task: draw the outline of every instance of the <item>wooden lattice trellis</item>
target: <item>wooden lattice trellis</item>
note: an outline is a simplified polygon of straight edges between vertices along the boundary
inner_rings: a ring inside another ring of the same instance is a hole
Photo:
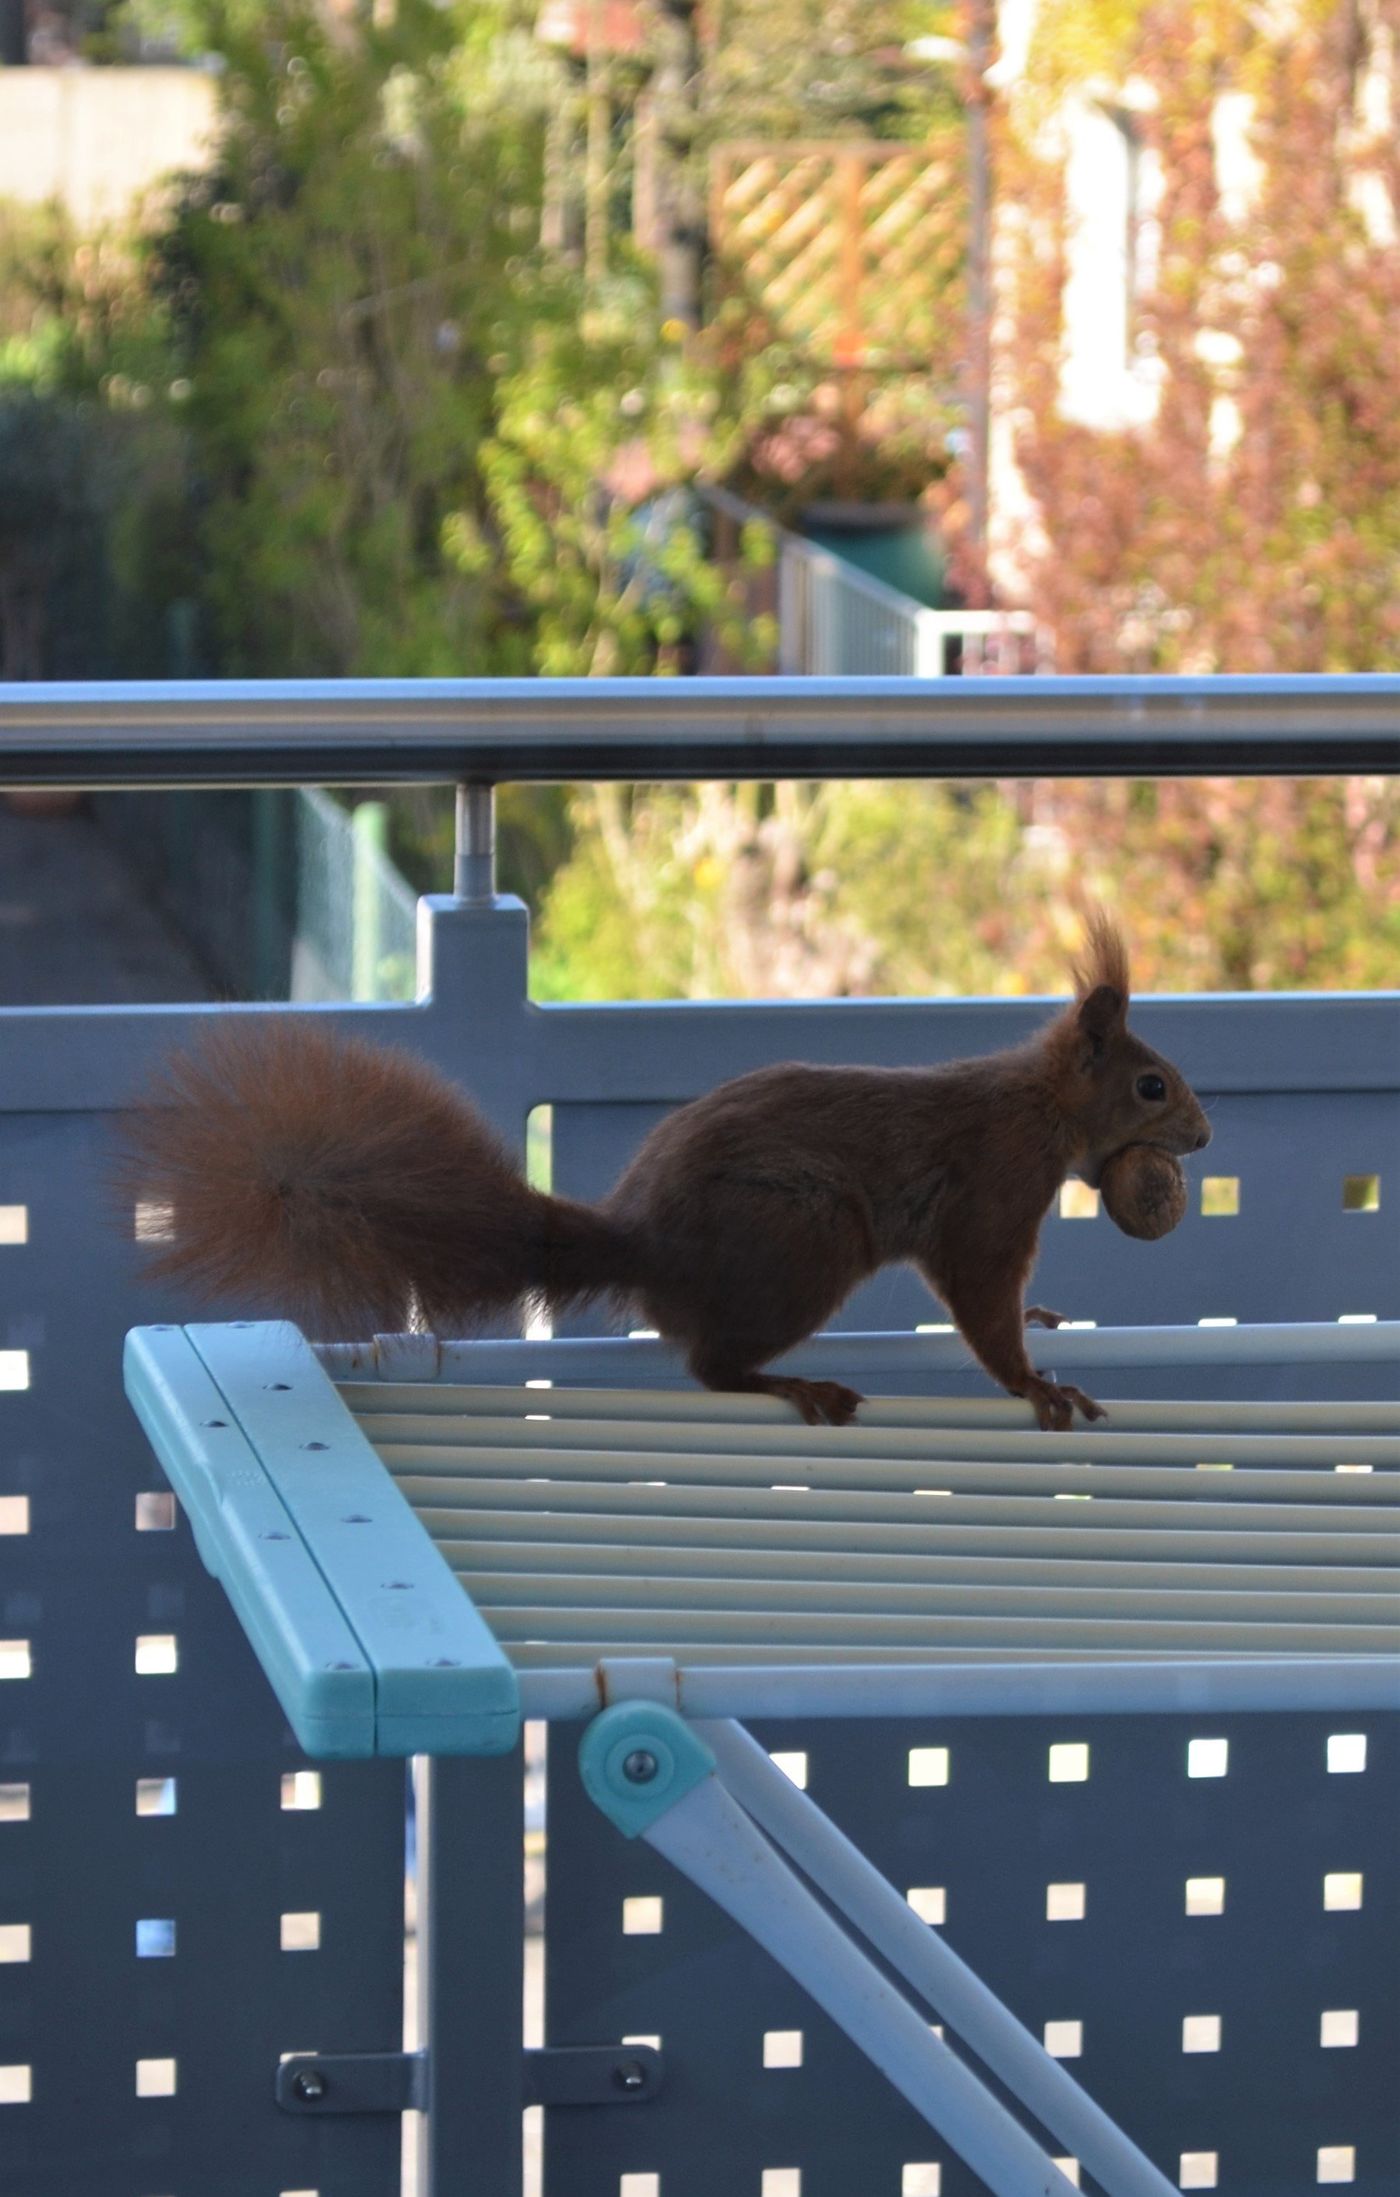
[[[959,148],[840,140],[832,142],[729,142],[715,147],[711,168],[711,238],[725,285],[751,298],[778,331],[814,358],[838,368],[925,373],[956,356],[962,313],[961,267],[968,231]]]

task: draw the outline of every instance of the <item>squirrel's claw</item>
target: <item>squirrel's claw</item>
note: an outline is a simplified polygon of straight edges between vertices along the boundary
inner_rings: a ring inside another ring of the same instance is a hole
[[[1039,1305],[1026,1306],[1024,1312],[1024,1324],[1028,1326],[1034,1325],[1054,1330],[1064,1323],[1066,1316]]]
[[[1066,1431],[1071,1428],[1075,1409],[1090,1422],[1107,1417],[1105,1409],[1075,1385],[1058,1383],[1051,1375],[1036,1373],[1027,1385],[1024,1394],[1035,1412],[1039,1426],[1046,1431]]]

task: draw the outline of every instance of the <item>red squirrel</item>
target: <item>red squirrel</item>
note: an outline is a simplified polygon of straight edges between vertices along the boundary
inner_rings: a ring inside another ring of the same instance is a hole
[[[172,1234],[153,1271],[342,1332],[400,1328],[411,1318],[444,1333],[534,1299],[553,1311],[606,1295],[635,1306],[708,1388],[778,1395],[811,1424],[850,1422],[862,1398],[846,1385],[761,1370],[824,1325],[858,1284],[892,1261],[915,1264],[985,1369],[1048,1429],[1104,1416],[1093,1399],[1031,1366],[1022,1332],[1027,1322],[1054,1328],[1061,1316],[1022,1302],[1045,1213],[1070,1173],[1096,1184],[1107,1160],[1132,1142],[1183,1155],[1210,1142],[1207,1118],[1178,1070],[1127,1030],[1128,962],[1121,936],[1103,915],[1092,920],[1073,1003],[1019,1047],[930,1069],[780,1065],[744,1075],[675,1110],[649,1134],[609,1195],[594,1207],[534,1190],[478,1111],[442,1073],[402,1052],[333,1036],[300,1017],[216,1026],[205,1043],[174,1059],[128,1132],[127,1181],[172,1211]]]

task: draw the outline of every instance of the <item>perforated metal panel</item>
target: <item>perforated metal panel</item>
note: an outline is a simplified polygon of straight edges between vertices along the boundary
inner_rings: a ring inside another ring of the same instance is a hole
[[[104,1123],[73,1112],[7,1118],[0,1153],[0,1286],[4,1310],[0,1412],[0,1716],[0,2186],[8,2197],[277,2197],[284,2191],[387,2197],[398,2188],[399,2131],[392,2124],[296,2123],[273,2105],[277,2057],[296,2048],[376,2049],[398,2041],[402,1966],[403,1776],[401,1764],[312,1768],[292,1746],[249,1648],[201,1566],[121,1391],[121,1340],[133,1308],[129,1245],[109,1229],[101,1201]]]
[[[1263,2197],[1297,2197],[1354,2161],[1354,2189],[1374,2197],[1400,2188],[1400,2125],[1392,2076],[1400,2046],[1399,1738],[1393,1717],[1259,1716],[997,1719],[759,1727],[757,1736],[805,1771],[808,1792],[945,1934],[951,1945],[1066,2062],[1173,2182]],[[649,1848],[619,1839],[581,1792],[567,1729],[551,1727],[547,2001],[553,2041],[660,2035],[668,2069],[664,2097],[643,2115],[610,2118],[556,2109],[547,2116],[546,2189],[581,2197],[895,2197],[969,2197],[981,2187],[791,1982]],[[1367,1744],[1364,1771],[1328,1771],[1328,1742],[1338,1735]],[[1086,1750],[1054,1761],[1086,1776],[1052,1783],[1051,1746]],[[1192,1741],[1216,1742],[1194,1758],[1226,1774],[1190,1776]]]

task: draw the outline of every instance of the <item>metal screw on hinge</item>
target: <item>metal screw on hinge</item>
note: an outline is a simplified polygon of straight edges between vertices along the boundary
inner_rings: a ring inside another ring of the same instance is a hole
[[[312,2068],[298,2071],[293,2077],[291,2086],[293,2093],[301,2102],[312,2103],[321,2101],[327,2093],[328,2085],[324,2075],[318,2070]]]
[[[626,2092],[635,2092],[646,2087],[647,2079],[647,2070],[638,2060],[626,2060],[617,2064],[613,2071],[613,2079],[616,2086]]]
[[[648,1750],[639,1748],[628,1754],[622,1765],[624,1777],[632,1784],[645,1784],[651,1782],[658,1774],[659,1765],[656,1756]]]

